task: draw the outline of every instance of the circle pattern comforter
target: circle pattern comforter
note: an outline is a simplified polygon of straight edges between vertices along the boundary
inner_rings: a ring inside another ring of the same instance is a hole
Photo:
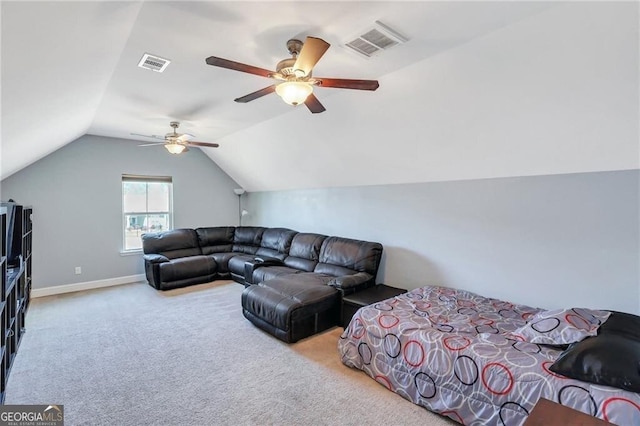
[[[562,352],[562,348],[524,342],[511,333],[526,324],[526,320],[541,310],[485,297],[470,292],[438,286],[427,286],[360,309],[354,316],[339,340],[339,349],[344,365],[362,370],[383,386],[416,404],[466,425],[521,425],[540,398],[545,398],[622,426],[640,424],[640,394],[605,386],[574,380],[551,372],[549,368]]]

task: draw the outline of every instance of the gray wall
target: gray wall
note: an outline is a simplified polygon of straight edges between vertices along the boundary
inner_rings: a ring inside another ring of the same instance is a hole
[[[381,242],[385,248],[383,262],[377,281],[409,289],[428,284],[440,284],[543,308],[584,306],[640,313],[639,238],[639,171],[629,171],[574,174],[461,181],[250,193],[245,207],[251,212],[244,221],[257,225],[289,227],[301,231],[315,232]]]
[[[238,199],[232,189],[238,185],[198,148],[177,156],[169,154],[162,146],[138,148],[138,142],[86,135],[2,181],[0,197],[4,200],[11,198],[22,204],[34,206],[33,265],[34,288],[40,288],[141,274],[144,270],[141,255],[121,255],[122,241],[122,201],[121,174],[173,176],[174,228],[238,224]],[[82,275],[75,275],[74,266],[82,266]]]

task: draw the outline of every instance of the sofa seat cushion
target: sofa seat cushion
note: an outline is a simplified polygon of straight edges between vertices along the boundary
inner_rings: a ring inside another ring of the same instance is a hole
[[[229,272],[240,276],[244,276],[244,266],[245,262],[251,260],[255,259],[255,256],[250,254],[243,254],[235,253],[235,255],[229,259],[227,264]]]
[[[273,288],[282,292],[286,292],[290,289],[295,290],[299,288],[299,286],[326,286],[334,277],[330,275],[311,272],[300,272],[294,275],[283,276],[262,282],[261,285]]]
[[[159,264],[161,281],[166,282],[178,281],[195,277],[212,276],[217,272],[217,263],[212,257],[201,255],[174,259],[164,263]]]
[[[292,274],[297,274],[302,272],[302,271],[292,268],[285,266],[267,266],[263,267],[259,267],[253,271],[253,283],[258,283],[276,278],[277,277]]]
[[[209,256],[213,258],[216,262],[218,266],[218,270],[217,272],[221,274],[225,274],[229,272],[228,264],[230,259],[238,255],[238,253],[230,252],[221,252],[217,253],[211,253]]]
[[[341,266],[331,264],[323,263],[318,263],[314,269],[314,272],[317,273],[329,275],[336,277],[355,274],[358,271]]]
[[[242,293],[242,303],[243,309],[278,329],[287,331],[294,323],[328,310],[340,304],[340,295],[337,290],[322,283],[322,280],[307,276],[301,280],[296,279],[302,274],[297,274],[293,276],[290,275],[273,279],[261,284],[247,287]]]

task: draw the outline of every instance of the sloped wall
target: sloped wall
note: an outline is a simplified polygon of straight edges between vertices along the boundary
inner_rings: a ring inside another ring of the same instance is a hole
[[[279,190],[378,184],[405,183],[634,169],[640,166],[639,135],[639,43],[637,2],[566,2],[465,44],[382,77],[376,93],[318,88],[317,95],[328,109],[325,113],[312,115],[304,107],[219,140],[224,149],[208,153],[224,170],[244,187],[252,191]]]
[[[11,176],[1,182],[1,199],[6,200],[12,198],[21,204],[33,206],[33,267],[34,289],[135,275],[144,273],[142,254],[121,256],[122,242],[122,197],[121,174],[173,176],[174,224],[175,228],[238,224],[238,200],[232,189],[238,185],[197,148],[175,157],[160,146],[141,148],[136,141],[115,139],[96,136],[84,136]],[[82,275],[74,275],[75,266],[82,266]]]

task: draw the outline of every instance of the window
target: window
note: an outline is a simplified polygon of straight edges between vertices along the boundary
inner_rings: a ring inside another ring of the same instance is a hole
[[[123,251],[141,250],[142,246],[141,235],[146,232],[158,232],[172,229],[173,224],[172,203],[172,177],[139,176],[123,175],[122,180],[123,206]]]

